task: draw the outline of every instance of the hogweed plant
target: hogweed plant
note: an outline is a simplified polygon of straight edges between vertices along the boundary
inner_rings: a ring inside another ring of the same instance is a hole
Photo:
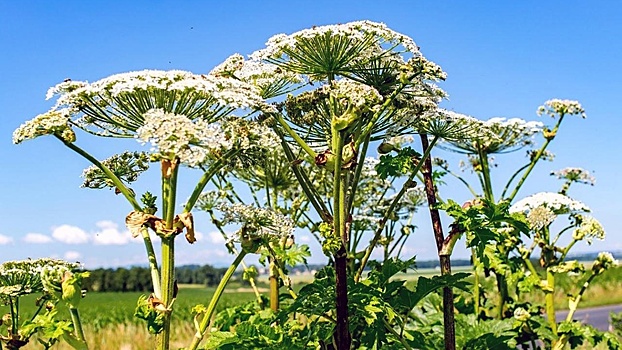
[[[522,341],[532,341],[531,348],[536,348],[536,339],[544,340],[559,350],[565,347],[570,337],[580,338],[581,327],[571,321],[580,300],[592,280],[615,263],[608,253],[602,253],[594,264],[594,269],[586,270],[583,264],[566,258],[577,242],[585,241],[589,244],[595,239],[604,239],[604,230],[598,221],[587,214],[590,210],[586,205],[567,196],[570,187],[573,183],[594,184],[594,178],[586,171],[580,168],[566,168],[551,174],[565,181],[558,193],[543,192],[525,198],[511,205],[519,191],[539,160],[553,159],[547,148],[556,135],[565,116],[576,115],[585,118],[585,113],[578,101],[550,100],[538,109],[538,114],[547,114],[557,119],[554,127],[549,128],[538,122],[527,122],[517,119],[493,118],[483,124],[498,138],[492,141],[477,138],[470,141],[450,142],[445,148],[467,154],[472,169],[479,181],[481,192],[477,191],[465,178],[451,171],[446,163],[439,163],[445,174],[451,174],[461,181],[475,198],[461,206],[450,200],[442,206],[455,220],[454,226],[461,233],[466,234],[467,245],[473,249],[475,285],[473,296],[473,305],[476,316],[482,322],[493,317],[502,320],[516,318],[516,314],[529,314],[530,325],[524,324],[519,334]],[[515,171],[508,181],[499,198],[494,197],[490,156],[534,145],[533,136],[542,134],[544,142],[540,148],[528,151],[529,162]],[[555,316],[554,295],[556,290],[555,277],[560,274],[577,274],[582,286],[580,290],[569,295],[569,317],[558,326]],[[537,308],[528,310],[524,295],[536,289],[544,293],[547,322],[541,323],[535,320],[540,316]],[[486,307],[487,296],[493,295],[481,290],[481,275],[494,273],[497,293],[495,310]],[[552,225],[560,215],[568,216],[570,223],[557,231],[558,224]],[[612,339],[608,346],[618,348],[617,342]],[[547,327],[551,333],[545,336],[541,331]],[[541,256],[536,261],[534,255],[537,250]],[[571,236],[565,245],[560,242],[568,240],[567,236]]]
[[[186,240],[190,243],[195,242],[192,210],[199,196],[209,181],[218,173],[246,165],[261,157],[265,150],[275,147],[278,140],[268,127],[234,116],[234,111],[249,114],[260,110],[271,111],[272,107],[266,105],[255,87],[235,79],[212,75],[197,75],[182,71],[141,71],[114,75],[92,83],[80,82],[68,80],[50,89],[48,97],[58,96],[55,106],[49,111],[22,125],[14,134],[14,142],[18,143],[44,135],[52,135],[93,165],[84,172],[84,188],[111,188],[126,199],[132,209],[126,219],[126,224],[134,237],[143,237],[154,286],[153,295],[140,300],[137,314],[148,321],[150,331],[158,333],[158,349],[169,349],[170,324],[175,296],[174,273],[174,256],[175,238],[184,231]],[[146,153],[126,152],[100,161],[78,146],[74,129],[80,129],[93,135],[111,138],[134,138],[142,144],[149,143],[153,147]],[[139,198],[129,186],[141,172],[146,171],[150,162],[159,162],[162,182],[160,216],[157,216],[156,197],[149,191]],[[203,174],[180,213],[176,213],[178,173],[182,166],[200,170]],[[156,257],[149,230],[153,231],[161,241],[161,258]]]
[[[48,98],[57,97],[53,109],[23,124],[13,135],[15,144],[49,134],[91,164],[83,173],[85,188],[110,189],[125,198],[131,208],[125,222],[132,235],[143,239],[154,289],[151,295],[139,298],[136,314],[157,337],[157,350],[168,349],[175,306],[175,239],[183,233],[189,243],[196,241],[193,209],[204,210],[225,240],[226,247],[234,257],[209,304],[195,306],[195,333],[188,348],[368,349],[373,348],[479,348],[492,341],[509,347],[540,339],[561,349],[577,334],[575,323],[556,324],[552,302],[556,273],[583,273],[584,287],[570,298],[573,313],[590,281],[615,263],[607,254],[600,256],[589,271],[566,257],[576,242],[603,237],[604,231],[585,206],[566,196],[572,182],[593,183],[590,174],[574,168],[554,173],[566,182],[558,194],[539,194],[514,203],[519,192],[538,162],[551,157],[547,149],[567,115],[586,116],[578,101],[549,100],[538,111],[557,120],[551,129],[538,122],[499,118],[483,121],[438,107],[447,94],[435,84],[447,77],[441,68],[424,57],[412,39],[380,23],[359,21],[337,25],[319,26],[270,38],[265,47],[246,58],[236,53],[205,75],[181,71],[141,71],[114,75],[92,83],[67,80],[48,90]],[[414,289],[394,275],[415,267],[414,257],[404,256],[403,248],[417,226],[414,214],[421,205],[428,206],[442,276],[420,277]],[[295,243],[294,230],[309,231],[319,242],[330,264],[316,274],[314,281],[295,292],[287,273],[288,266],[307,262],[309,248]],[[500,193],[493,188],[492,157],[533,145],[536,134],[544,136],[542,147],[528,151],[529,161],[515,172]],[[475,281],[471,306],[474,314],[466,315],[461,295],[453,296],[456,288],[468,291],[467,274],[451,272],[451,256],[456,243],[463,236],[473,253]],[[216,306],[229,280],[240,265],[256,296],[256,301],[215,314]],[[85,134],[113,139],[132,138],[150,149],[129,150],[100,161],[78,145]],[[466,154],[480,189],[431,154],[437,146]],[[257,270],[243,262],[247,254],[258,254],[270,271],[270,308],[265,310],[264,299],[256,285]],[[463,205],[440,196],[441,176],[453,174],[475,198]],[[160,163],[161,190],[138,194],[130,187],[153,163]],[[520,290],[541,289],[546,299],[548,322],[520,299]],[[183,167],[203,173],[181,208],[178,191]],[[54,323],[66,330],[66,340],[86,347],[77,312],[70,323]],[[499,297],[494,308],[489,307],[480,279],[483,272],[493,274]],[[85,275],[63,273],[61,285],[50,283],[50,296],[62,295]],[[11,316],[8,336],[24,342],[34,333],[19,333],[16,316]],[[570,216],[570,225],[557,232],[552,225],[559,215]],[[442,313],[435,317],[434,293],[442,288]],[[444,210],[455,220],[445,230],[439,210]],[[557,239],[571,231],[573,239],[564,247]],[[540,251],[539,268],[546,271],[543,279],[531,256]],[[156,257],[152,236],[161,241],[161,255]],[[371,260],[377,247],[382,249],[380,262]],[[77,307],[77,298],[66,299],[70,309]],[[53,312],[46,313],[47,320],[56,320]],[[537,331],[548,327],[550,334]],[[50,337],[50,345],[59,339]]]
[[[0,302],[9,307],[9,313],[1,317],[0,328],[5,330],[7,334],[0,334],[0,348],[6,347],[7,350],[19,349],[28,344],[32,337],[36,339],[46,350],[61,340],[67,341],[73,348],[82,350],[87,349],[87,345],[78,310],[79,303],[83,296],[81,285],[82,280],[88,276],[88,272],[80,272],[80,263],[73,263],[61,260],[43,258],[34,260],[12,261],[6,262],[0,265]],[[27,295],[37,295],[35,313],[26,315],[20,308],[22,297]],[[67,308],[72,319],[66,320],[57,316],[58,311]]]

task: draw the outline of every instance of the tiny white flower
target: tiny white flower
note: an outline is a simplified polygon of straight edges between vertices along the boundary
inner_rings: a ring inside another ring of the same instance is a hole
[[[551,99],[545,102],[544,105],[540,106],[537,112],[539,116],[545,114],[554,117],[557,115],[561,116],[566,115],[578,115],[585,119],[586,117],[585,111],[581,105],[578,101],[572,100]]]
[[[574,182],[582,183],[591,185],[595,185],[595,178],[591,175],[589,171],[581,168],[573,167],[568,167],[566,168],[551,172],[551,175],[555,176],[559,179],[565,179]]]

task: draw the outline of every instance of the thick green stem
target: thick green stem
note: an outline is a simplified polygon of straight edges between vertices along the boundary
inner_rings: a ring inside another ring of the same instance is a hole
[[[141,235],[143,239],[147,253],[148,257],[150,271],[153,287],[154,293],[157,298],[162,299],[161,278],[156,256],[151,239],[148,229],[149,228],[143,227],[141,229]]]
[[[205,313],[189,347],[188,350],[196,350],[202,340],[211,321],[212,316],[228,282],[230,280],[238,266],[242,261],[247,252],[242,251],[236,258],[225,273],[214,293],[212,297]]]
[[[174,295],[174,237],[168,237],[166,238],[162,238],[162,243],[161,247],[162,251],[162,272],[161,276],[162,282],[162,302],[168,309],[171,305]],[[158,350],[169,350],[171,316],[172,310],[169,309],[164,320],[164,327],[162,332],[158,336]]]
[[[476,252],[475,248],[471,248],[471,255],[473,263],[474,279],[474,292],[473,290],[474,298],[474,309],[476,317],[479,321],[480,313],[481,298],[480,293],[480,266],[481,264]]]
[[[593,272],[584,283],[581,289],[575,297],[571,300],[570,304],[570,308],[565,320],[565,321],[569,322],[573,320],[574,314],[578,308],[578,304],[580,303],[583,293],[584,294],[591,282],[596,276]],[[568,334],[563,334],[553,346],[553,350],[560,350],[564,349],[569,339]]]
[[[481,149],[481,145],[478,145],[478,155],[480,160],[481,170],[484,181],[484,186],[483,190],[486,199],[492,202],[494,202],[493,188],[490,173],[490,168],[488,159],[488,155],[485,150]]]
[[[274,114],[274,116],[277,121],[283,128],[294,140],[311,158],[315,158],[317,154],[287,123],[279,113]]]
[[[19,311],[16,305],[18,305],[19,301],[19,295],[18,298],[17,296],[14,304],[13,299],[14,298],[10,297],[8,298],[9,302],[9,306],[11,318],[11,333],[13,334],[17,334],[18,330],[19,316]]]
[[[269,258],[269,270],[270,276],[269,274],[270,294],[270,307],[272,311],[277,312],[279,309],[279,293],[278,276],[277,278],[278,272],[276,268],[276,265],[273,258]]]
[[[421,169],[425,162],[428,158],[434,145],[435,145],[439,138],[435,137],[429,144],[428,148],[424,150],[422,157],[416,165],[412,173],[405,182],[400,191],[394,198],[392,202],[384,213],[383,218],[381,219],[373,237],[365,252],[360,265],[354,277],[355,281],[359,281],[365,268],[366,264],[370,258],[372,252],[381,236],[383,230],[386,225],[388,218],[393,212],[398,203],[409,188],[410,183]]]
[[[348,299],[347,290],[347,253],[346,248],[347,240],[345,226],[347,220],[345,210],[346,203],[345,198],[346,189],[345,179],[342,173],[344,139],[341,131],[337,130],[333,126],[332,143],[332,152],[335,157],[334,167],[333,200],[333,222],[334,234],[341,243],[341,247],[334,255],[336,275],[336,309],[337,317],[336,334],[337,350],[349,350],[351,346],[351,336],[349,330]]]
[[[81,322],[78,309],[70,306],[69,310],[74,328],[74,334],[77,339],[82,347],[75,348],[78,350],[87,350],[88,348]]]
[[[550,326],[553,332],[553,333],[557,335],[557,323],[556,319],[554,302],[555,282],[555,277],[553,273],[547,268],[547,283],[545,293],[545,298],[547,318]]]
[[[497,271],[495,271],[496,280],[497,284],[498,291],[497,308],[497,316],[500,320],[504,319],[505,315],[505,308],[508,297],[509,297],[508,288],[506,277],[504,274]]]
[[[163,330],[158,336],[158,350],[168,350],[170,346],[170,331],[172,311],[172,303],[175,297],[174,293],[175,285],[175,264],[174,245],[175,235],[167,232],[162,237],[161,251],[162,257],[161,285],[162,291],[162,302],[168,310],[165,316]],[[170,161],[166,160],[162,161],[163,210],[164,218],[167,230],[172,231],[174,225],[176,196],[177,178],[179,167],[179,159]]]

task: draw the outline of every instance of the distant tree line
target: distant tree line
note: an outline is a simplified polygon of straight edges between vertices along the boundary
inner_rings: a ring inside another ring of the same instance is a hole
[[[149,269],[145,267],[132,267],[128,268],[106,269],[102,268],[90,270],[90,277],[83,282],[83,287],[89,291],[98,292],[146,292],[152,290],[152,283]],[[224,274],[227,268],[216,268],[209,265],[200,266],[198,265],[189,265],[176,268],[176,275],[177,283],[182,284],[198,284],[208,286],[213,286],[217,285]]]

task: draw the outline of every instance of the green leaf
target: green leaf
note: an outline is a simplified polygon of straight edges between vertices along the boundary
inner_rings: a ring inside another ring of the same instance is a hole
[[[405,292],[401,295],[401,302],[404,302],[411,309],[424,298],[431,293],[440,288],[447,287],[453,287],[465,290],[467,290],[470,284],[463,280],[471,275],[468,273],[457,273],[452,275],[434,276],[431,278],[419,277],[415,290],[411,293]]]
[[[229,344],[235,344],[239,339],[235,333],[231,332],[226,332],[218,331],[210,333],[204,345],[206,349],[216,349],[222,346]]]
[[[387,154],[380,157],[380,161],[375,168],[380,178],[385,179],[390,176],[400,177],[399,176],[411,175],[415,169],[418,162],[422,155],[410,147],[406,147],[399,150],[396,155]]]

